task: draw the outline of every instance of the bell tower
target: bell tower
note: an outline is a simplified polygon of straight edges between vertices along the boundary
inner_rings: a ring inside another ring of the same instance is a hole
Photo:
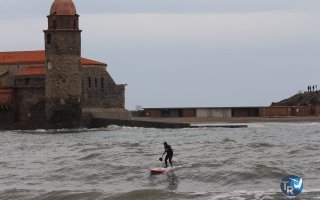
[[[48,121],[66,128],[79,127],[81,124],[81,76],[80,71],[81,65],[80,61],[81,55],[81,30],[79,30],[79,16],[76,12],[76,8],[72,0],[54,0],[48,18],[48,29],[44,31],[45,37],[46,78],[46,86],[45,90],[46,100],[46,115]]]

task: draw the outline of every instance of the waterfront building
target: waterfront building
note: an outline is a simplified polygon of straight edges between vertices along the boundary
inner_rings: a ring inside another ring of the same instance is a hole
[[[55,0],[52,5],[48,18],[48,28],[44,32],[45,50],[29,51],[0,52],[0,115],[2,126],[10,124],[22,124],[26,127],[41,127],[45,124],[50,127],[78,127],[82,126],[84,116],[107,118],[130,119],[130,114],[125,108],[125,84],[116,84],[106,69],[108,65],[102,62],[84,58],[81,55],[81,31],[79,28],[79,16],[76,11],[76,8],[72,0]]]

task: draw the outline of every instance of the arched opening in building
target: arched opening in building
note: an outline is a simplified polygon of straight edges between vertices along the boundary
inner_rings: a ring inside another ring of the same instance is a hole
[[[47,35],[47,44],[51,44],[51,34],[49,32]]]
[[[88,79],[88,88],[91,88],[91,78],[90,77],[86,78]]]
[[[96,77],[95,79],[95,88],[99,87],[98,86],[98,81]]]
[[[102,76],[101,81],[101,88],[104,88],[104,78]]]

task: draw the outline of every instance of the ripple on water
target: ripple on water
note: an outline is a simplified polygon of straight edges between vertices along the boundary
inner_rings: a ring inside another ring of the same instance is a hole
[[[231,143],[236,143],[238,142],[229,138],[224,138],[221,142],[222,144]]]
[[[83,161],[85,161],[95,159],[102,155],[101,153],[92,153],[90,154],[78,159],[78,160]]]
[[[103,194],[102,193],[93,191],[93,192],[72,191],[69,191],[65,190],[67,191],[55,191],[44,194],[41,195],[36,198],[36,200],[75,200],[80,200],[97,199],[102,198]]]
[[[137,200],[137,199],[141,200],[160,199],[171,199],[180,198],[184,196],[183,194],[178,194],[174,192],[170,191],[162,190],[151,189],[148,189],[144,190],[136,190],[126,193],[118,194],[113,196],[107,199],[118,200],[124,200],[122,199],[131,200]],[[190,199],[187,195],[184,197],[188,197],[185,199]]]
[[[299,175],[304,178],[306,188],[304,194],[313,196],[320,195],[319,191],[308,191],[318,187],[319,181],[319,166],[320,134],[314,134],[320,125],[311,126],[288,124],[267,124],[269,125],[253,126],[247,129],[160,129],[136,129],[115,127],[107,130],[96,130],[80,131],[67,130],[68,134],[24,134],[13,132],[2,132],[0,154],[0,200],[27,200],[92,199],[96,200],[117,199],[125,200],[132,199],[171,199],[177,200],[192,199],[196,200],[223,199],[267,199],[276,195],[280,190],[279,186],[282,176],[291,173]],[[162,165],[158,159],[163,153],[162,141],[168,141],[174,148],[174,158],[179,160],[179,167],[167,174],[150,176],[149,168]]]
[[[250,143],[249,142],[248,147],[256,149],[263,148],[272,148],[277,146],[277,145],[269,143],[263,142],[259,143],[259,142],[255,143]]]

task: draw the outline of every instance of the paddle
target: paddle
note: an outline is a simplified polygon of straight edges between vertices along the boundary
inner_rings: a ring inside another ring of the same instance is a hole
[[[163,158],[164,157],[160,157],[159,160],[160,162],[161,160],[161,167],[163,168],[164,167]]]

